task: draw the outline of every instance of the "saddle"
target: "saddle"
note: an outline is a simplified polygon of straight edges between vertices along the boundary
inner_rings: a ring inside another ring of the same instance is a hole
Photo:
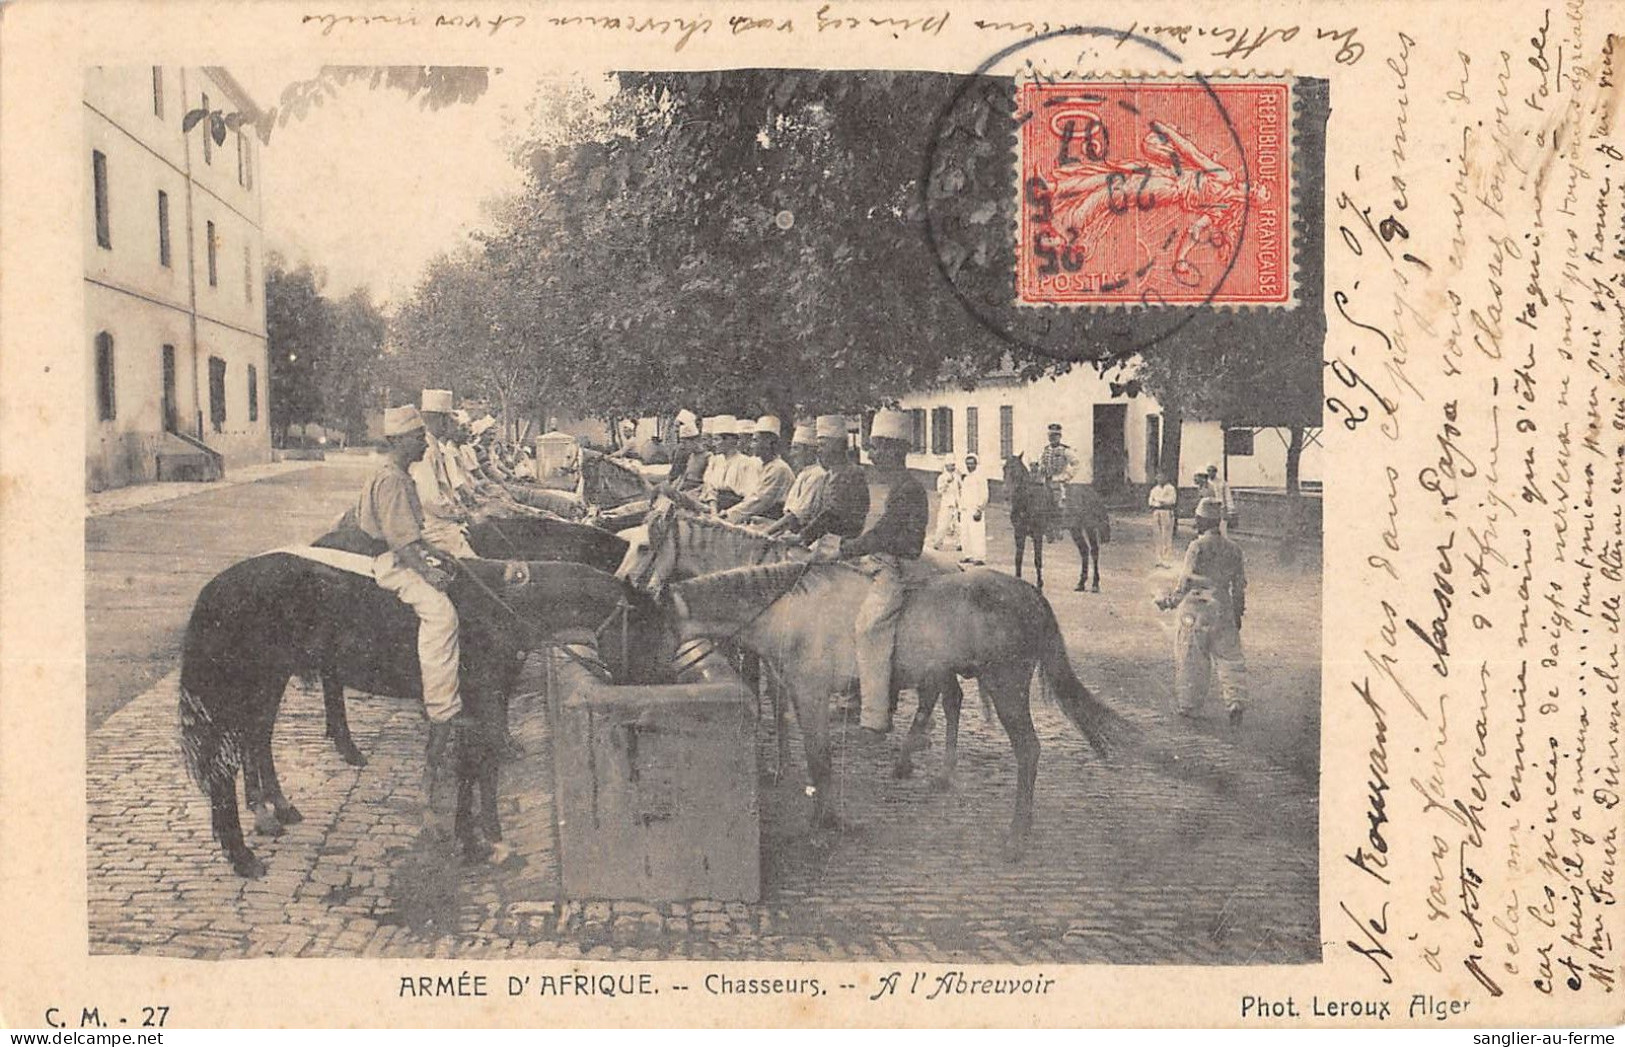
[[[388,544],[362,531],[357,522],[354,508],[350,508],[340,517],[329,532],[310,544],[316,548],[331,549],[371,557],[380,555],[388,550]]]

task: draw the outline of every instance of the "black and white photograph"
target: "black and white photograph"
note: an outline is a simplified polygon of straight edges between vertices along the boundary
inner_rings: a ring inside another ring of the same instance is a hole
[[[494,66],[89,67],[84,74],[86,881],[90,953],[195,959],[383,957],[1271,966],[1320,963],[1323,227],[1325,142],[1327,82],[1306,78],[1078,82],[1062,109],[1023,113],[1013,77],[782,68],[547,77]],[[1079,272],[1066,303],[1017,302],[1016,271],[1031,247],[1042,272]],[[1245,305],[1261,279],[1281,292],[1278,305]],[[749,993],[743,975],[693,990]]]

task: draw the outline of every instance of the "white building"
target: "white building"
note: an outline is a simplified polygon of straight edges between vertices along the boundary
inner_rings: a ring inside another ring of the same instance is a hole
[[[1035,465],[1047,441],[1048,424],[1061,423],[1064,442],[1076,451],[1081,465],[1077,481],[1092,483],[1101,494],[1118,501],[1141,496],[1161,467],[1162,411],[1155,399],[1117,377],[1106,377],[1084,364],[1059,377],[1026,383],[1013,373],[986,377],[973,392],[952,386],[903,395],[899,405],[912,416],[914,449],[907,460],[910,468],[936,473],[950,457],[961,462],[967,453],[978,454],[981,469],[998,478],[1005,458],[1020,451],[1029,465]],[[1287,429],[1224,428],[1219,421],[1185,419],[1182,425],[1178,486],[1190,487],[1194,472],[1216,464],[1233,488],[1285,488]],[[1321,449],[1318,430],[1310,430],[1300,461],[1300,480],[1309,485],[1321,480]]]
[[[84,99],[86,154],[85,282],[87,375],[86,484],[92,490],[270,460],[267,353],[258,143],[250,131],[229,133],[223,147],[211,140],[207,121],[182,134],[185,113],[196,108],[253,113],[255,103],[224,68],[96,67],[87,72]]]

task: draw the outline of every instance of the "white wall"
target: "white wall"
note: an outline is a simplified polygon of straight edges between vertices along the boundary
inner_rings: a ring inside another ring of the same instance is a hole
[[[1094,404],[1103,403],[1125,404],[1124,436],[1130,483],[1145,483],[1146,418],[1159,412],[1156,402],[1148,396],[1113,396],[1107,379],[1082,366],[1056,378],[1027,383],[1007,378],[989,380],[970,393],[954,387],[907,395],[900,400],[902,408],[924,408],[928,414],[927,448],[931,446],[929,431],[929,410],[942,405],[954,410],[954,458],[960,460],[972,449],[981,457],[981,469],[997,474],[1002,468],[1000,440],[1000,407],[1013,408],[1013,452],[1023,452],[1029,465],[1036,462],[1047,442],[1048,424],[1058,421],[1063,427],[1063,440],[1078,453],[1080,463],[1079,482],[1093,482]],[[938,471],[949,456],[929,453],[908,455],[910,468]],[[966,407],[978,407],[978,447],[967,447]]]
[[[1024,452],[1029,465],[1036,462],[1047,441],[1047,424],[1058,421],[1063,427],[1063,440],[1077,452],[1080,463],[1079,482],[1093,482],[1094,405],[1105,403],[1126,404],[1124,443],[1127,449],[1129,482],[1138,485],[1154,481],[1146,469],[1147,418],[1162,418],[1156,400],[1147,395],[1113,397],[1109,381],[1083,366],[1057,378],[1025,383],[1009,378],[989,380],[972,393],[951,387],[910,394],[900,399],[903,409],[920,408],[927,412],[927,448],[931,446],[930,409],[943,406],[953,409],[954,459],[962,461],[967,450],[965,408],[975,405],[979,410],[979,453],[984,471],[1000,472],[999,408],[1007,404],[1014,409],[1014,452]],[[1284,487],[1287,429],[1257,430],[1253,456],[1231,456],[1228,467],[1231,486]],[[1194,473],[1212,463],[1225,470],[1223,433],[1218,421],[1187,421],[1183,423],[1178,485],[1189,486]],[[1301,480],[1321,480],[1321,447],[1307,442],[1300,463]],[[949,455],[927,453],[908,455],[910,468],[939,471]]]
[[[204,440],[224,455],[228,466],[270,459],[269,415],[257,142],[244,145],[253,168],[240,173],[235,135],[204,164],[201,126],[182,136],[182,119],[209,92],[211,107],[235,112],[241,104],[213,75],[198,69],[164,68],[162,115],[155,111],[151,66],[88,69],[85,86],[82,221],[86,283],[86,484],[94,490],[153,478],[162,429],[162,345],[175,346],[178,430],[194,436],[201,410]],[[116,417],[100,420],[96,392],[96,335],[104,331],[113,337]],[[226,422],[217,433],[208,418],[208,357],[213,354],[226,362]],[[109,247],[98,242],[93,171],[93,153],[105,155]],[[170,261],[161,262],[158,191],[168,193]],[[207,277],[207,223],[216,222],[218,284],[210,287]],[[257,371],[258,418],[249,422],[248,366]],[[197,321],[195,344],[191,316],[195,274]]]

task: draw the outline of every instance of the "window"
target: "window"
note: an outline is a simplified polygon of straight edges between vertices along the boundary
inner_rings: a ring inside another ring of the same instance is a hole
[[[932,409],[931,430],[931,449],[933,454],[952,454],[954,450],[953,429],[953,410],[946,406]]]
[[[161,119],[164,117],[164,83],[162,66],[153,66],[152,71],[153,111],[155,116]]]
[[[223,431],[226,415],[225,391],[226,371],[226,362],[220,358],[211,356],[208,361],[209,373],[209,407],[211,424],[215,432]]]
[[[159,190],[157,196],[159,251],[160,264],[165,267],[171,267],[172,263],[169,210],[169,200],[167,192]]]
[[[1152,413],[1145,418],[1145,475],[1148,482],[1154,482],[1161,468],[1161,417]]]
[[[245,301],[251,304],[254,300],[253,285],[253,272],[251,247],[245,244],[243,253]]]
[[[247,385],[248,399],[248,421],[253,422],[258,421],[259,413],[257,387],[257,368],[250,364],[247,368],[248,381]]]
[[[1249,457],[1254,455],[1254,430],[1246,428],[1224,429],[1224,454],[1229,457]]]
[[[218,242],[215,224],[211,221],[206,221],[206,243],[208,282],[211,287],[218,287],[218,275],[217,260]]]
[[[213,145],[211,131],[211,119],[206,115],[198,124],[203,133],[203,153],[205,163],[212,165],[212,153]],[[201,108],[207,113],[210,109],[210,102],[209,97],[205,92],[201,99]]]
[[[162,421],[165,432],[178,432],[178,411],[176,391],[176,357],[174,345],[164,344],[161,351],[162,405]]]
[[[97,241],[100,247],[110,249],[110,226],[106,155],[99,151],[93,151],[94,204]]]
[[[1006,405],[999,408],[1000,452],[1001,461],[1008,458],[1014,453],[1013,438],[1014,431],[1013,412],[1013,406]]]
[[[245,186],[245,140],[240,130],[235,133],[237,158],[237,179],[240,186]]]
[[[249,190],[253,190],[254,182],[253,160],[254,160],[252,139],[248,136],[241,136],[240,141],[240,147],[243,151],[244,187]]]
[[[98,419],[102,421],[110,421],[116,418],[116,402],[114,345],[112,336],[104,331],[97,334],[95,341],[95,366]]]
[[[966,454],[979,454],[980,450],[979,443],[979,425],[978,408],[974,406],[966,407]]]
[[[909,428],[910,451],[914,453],[923,453],[926,448],[926,413],[923,408],[907,409]]]

